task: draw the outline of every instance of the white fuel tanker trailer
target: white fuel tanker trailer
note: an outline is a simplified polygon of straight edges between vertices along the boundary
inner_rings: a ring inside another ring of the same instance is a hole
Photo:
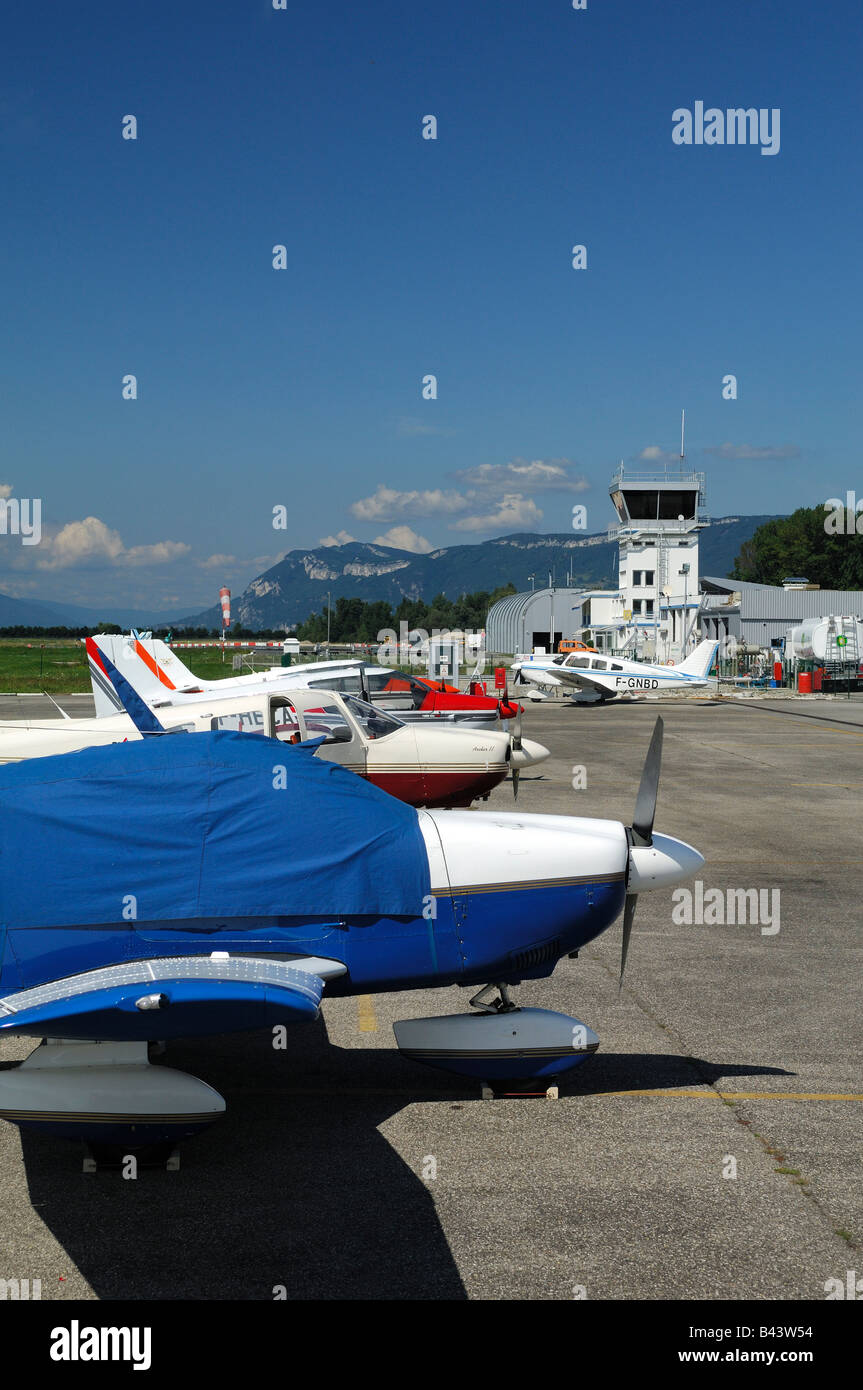
[[[808,619],[801,624],[789,630],[786,642],[786,657],[794,661],[819,662],[858,662],[863,652],[863,620],[852,615],[832,615]]]

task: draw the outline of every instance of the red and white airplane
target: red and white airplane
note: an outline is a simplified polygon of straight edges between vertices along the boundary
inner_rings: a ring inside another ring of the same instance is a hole
[[[108,717],[123,708],[106,670],[103,655],[120,671],[136,693],[154,709],[181,704],[198,697],[226,697],[243,692],[306,688],[354,694],[410,723],[432,719],[492,729],[518,714],[520,706],[505,697],[462,692],[452,685],[358,660],[311,663],[212,680],[195,677],[177,654],[160,639],[102,634],[85,639],[97,716]]]

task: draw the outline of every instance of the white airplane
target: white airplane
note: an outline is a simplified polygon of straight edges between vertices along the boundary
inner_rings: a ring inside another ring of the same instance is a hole
[[[221,699],[205,695],[192,704],[153,713],[106,658],[102,658],[126,703],[127,712],[103,718],[0,722],[0,765],[121,742],[133,742],[152,734],[195,733],[224,730],[265,735],[287,743],[323,739],[317,751],[321,759],[338,763],[412,806],[467,807],[476,799],[487,799],[490,791],[511,774],[516,796],[520,773],[550,756],[544,745],[522,738],[519,715],[511,732],[450,726],[437,729],[420,724],[408,725],[354,696],[307,690],[235,693]]]
[[[173,650],[158,638],[98,634],[85,640],[97,717],[110,718],[124,707],[106,670],[105,658],[119,671],[139,697],[154,710],[216,697],[222,699],[234,694],[304,688],[352,693],[391,713],[404,722],[467,723],[473,728],[499,729],[501,722],[515,717],[520,707],[504,696],[463,693],[451,685],[356,659],[327,661],[266,670],[212,680],[196,677]]]
[[[719,643],[705,639],[680,665],[663,665],[646,663],[581,651],[566,655],[540,657],[536,656],[513,663],[511,669],[516,678],[541,686],[568,689],[573,695],[591,693],[603,702],[627,693],[641,693],[665,690],[693,690],[708,686],[707,676],[713,664]]]

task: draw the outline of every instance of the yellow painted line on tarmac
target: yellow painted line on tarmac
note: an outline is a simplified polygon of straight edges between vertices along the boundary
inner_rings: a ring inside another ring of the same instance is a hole
[[[808,1101],[846,1101],[863,1102],[863,1094],[845,1093],[808,1093],[786,1092],[769,1093],[757,1092],[718,1092],[721,1098],[730,1100],[759,1099],[770,1099]]]
[[[373,1002],[372,994],[357,995],[358,1030],[363,1033],[377,1032],[378,1025]]]

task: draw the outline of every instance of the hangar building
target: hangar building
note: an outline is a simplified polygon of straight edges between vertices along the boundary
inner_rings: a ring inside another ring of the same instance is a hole
[[[863,618],[863,591],[847,591],[813,588],[804,580],[788,580],[782,587],[765,585],[718,577],[703,576],[701,580],[701,602],[699,624],[702,637],[721,640],[731,638],[747,646],[765,648],[787,635],[788,629],[810,618],[846,615]]]
[[[588,592],[564,587],[539,589],[507,596],[493,605],[489,611],[486,623],[486,647],[489,652],[512,655],[531,652],[536,647],[543,647],[548,651],[556,648],[561,639],[575,635],[584,625],[582,615],[583,604],[592,595]]]

